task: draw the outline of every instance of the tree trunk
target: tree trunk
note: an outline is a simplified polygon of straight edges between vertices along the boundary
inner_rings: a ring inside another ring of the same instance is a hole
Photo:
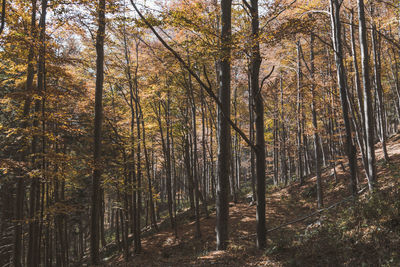
[[[154,205],[153,193],[152,180],[150,168],[150,163],[147,149],[146,144],[146,137],[145,132],[144,121],[142,118],[142,127],[143,139],[142,137],[144,151],[146,164],[146,171],[148,179],[148,191],[149,189],[148,195],[149,193],[150,217],[151,224],[157,231],[158,229],[157,223],[156,221]]]
[[[285,121],[284,105],[283,96],[283,84],[282,73],[280,73],[280,83],[281,111],[281,140],[280,144],[281,144],[280,150],[281,156],[281,182],[283,181],[286,185],[288,181],[287,165],[286,152],[286,131],[285,126],[286,128]]]
[[[195,201],[196,228],[196,232],[195,236],[200,239],[201,235],[200,222],[200,191],[199,186],[198,167],[197,134],[197,125],[196,106],[193,89],[194,91],[190,73],[188,77],[189,86],[188,91],[191,103],[192,127],[192,159],[193,181],[193,185]],[[190,60],[188,59],[189,65],[190,67]]]
[[[260,53],[259,34],[259,23],[258,0],[251,0],[251,12],[252,16],[251,20],[252,30],[251,65],[251,82],[252,92],[255,110],[256,143],[256,169],[257,191],[257,208],[256,212],[257,224],[257,247],[263,250],[266,246],[266,228],[265,205],[265,172],[266,170],[265,157],[264,120],[264,108],[261,90],[259,83],[259,77],[261,62],[262,61]]]
[[[372,103],[371,88],[369,70],[369,59],[367,39],[367,33],[365,17],[364,2],[363,0],[358,0],[359,26],[361,57],[362,67],[364,102],[364,111],[363,109],[365,120],[364,122],[365,126],[365,139],[368,168],[366,168],[369,189],[371,192],[374,191],[376,183],[376,170],[375,161],[374,138],[374,121]]]
[[[253,144],[254,142],[254,131],[255,133],[254,126],[254,113],[253,108],[254,110],[253,98],[251,84],[251,77],[250,68],[248,72],[249,93],[249,124],[250,140]],[[257,194],[256,194],[255,165],[255,153],[253,149],[251,149],[250,152],[250,173],[251,177],[252,195],[252,202],[255,202]]]
[[[216,223],[217,243],[217,250],[226,250],[228,243],[229,196],[230,150],[231,132],[229,122],[225,116],[230,116],[230,102],[231,94],[230,90],[231,78],[230,56],[231,52],[231,26],[232,4],[232,0],[221,0],[221,21],[222,27],[221,34],[220,77],[219,100],[222,103],[218,110],[218,126],[219,130],[218,137],[218,157],[217,176],[218,178],[216,200],[216,213],[217,219]]]
[[[192,212],[194,216],[195,214],[195,209],[194,190],[193,179],[191,169],[192,167],[190,163],[191,162],[190,157],[190,148],[189,137],[187,134],[184,139],[184,157],[186,173],[188,185],[189,200],[190,204],[190,209]]]
[[[321,176],[320,169],[320,147],[318,129],[318,125],[316,111],[316,103],[314,74],[315,70],[314,59],[314,33],[311,33],[310,40],[310,69],[311,83],[312,81],[311,87],[312,99],[311,106],[314,137],[314,147],[315,167],[315,171],[317,182],[317,201],[318,207],[320,210],[323,206],[323,193]]]
[[[346,140],[345,149],[347,156],[349,164],[350,174],[350,190],[353,195],[357,195],[357,177],[356,170],[357,166],[356,157],[356,149],[353,143],[350,121],[349,116],[349,112],[347,92],[347,85],[345,69],[343,61],[343,48],[341,39],[342,37],[341,33],[340,10],[340,6],[337,0],[331,0],[331,9],[332,29],[332,33],[335,52],[335,56],[337,71],[337,79],[339,87],[340,93],[343,117],[345,126],[346,136]]]
[[[380,52],[379,45],[379,41],[377,37],[377,31],[375,23],[373,23],[372,30],[372,44],[374,67],[375,89],[377,93],[377,102],[379,111],[377,115],[378,116],[377,120],[379,120],[379,124],[380,138],[381,143],[385,161],[388,162],[389,158],[387,151],[386,141],[387,139],[387,133],[385,113],[384,100],[382,84],[381,73]],[[371,7],[371,13],[373,16],[374,12],[373,7]]]
[[[102,167],[101,158],[101,140],[102,116],[102,98],[104,75],[104,55],[105,23],[105,0],[99,0],[97,9],[98,21],[98,29],[96,39],[96,51],[97,55],[96,64],[96,78],[95,101],[94,137],[94,150],[93,157],[94,163],[92,185],[92,198],[91,221],[91,263],[94,265],[100,265],[99,244],[99,220],[101,204],[100,202],[101,198],[100,194],[101,192],[101,171]]]
[[[303,171],[302,138],[302,122],[301,124],[302,116],[302,101],[303,95],[302,90],[302,77],[301,62],[300,41],[298,41],[297,44],[297,64],[298,62],[297,71],[297,158],[298,156],[297,163],[298,167],[297,168],[297,177],[299,180],[300,185],[303,185],[304,181],[303,175]]]
[[[364,138],[366,134],[364,124],[365,126],[365,115],[363,111],[364,110],[363,95],[361,85],[361,81],[359,73],[359,69],[357,57],[357,53],[356,46],[355,37],[354,14],[352,9],[351,12],[351,24],[350,28],[351,40],[351,51],[353,59],[353,68],[355,73],[354,82],[357,95],[357,99],[359,108],[359,113],[358,118],[359,122],[355,128],[357,135],[357,140],[361,151],[364,168],[368,168],[367,160],[365,151],[366,151],[365,145]],[[354,117],[357,112],[353,112]]]
[[[28,266],[40,266],[40,224],[39,219],[41,182],[39,177],[34,177],[31,182],[30,197],[30,210],[29,237],[27,261]],[[37,95],[42,97],[44,96],[45,78],[45,38],[47,7],[47,0],[43,0],[42,3],[40,21],[39,25],[40,31],[39,38],[40,44],[38,62],[37,85]],[[38,170],[41,169],[41,177],[43,178],[44,171],[41,167],[37,154],[38,152],[38,147],[39,135],[34,134],[32,142],[33,167]],[[35,99],[35,112],[34,116],[35,118],[33,123],[34,127],[39,127],[39,119],[38,117],[42,107],[42,101],[39,99]]]
[[[139,43],[140,42],[136,41],[135,49],[136,53],[136,65],[134,74],[135,74],[134,78],[135,98],[134,97],[135,103],[135,108],[137,136],[137,160],[136,173],[137,183],[136,198],[137,196],[136,205],[137,205],[135,217],[135,222],[136,220],[135,226],[136,228],[134,232],[135,233],[134,237],[135,247],[134,246],[135,253],[141,253],[141,221],[142,199],[141,182],[142,178],[141,165],[141,130],[140,128],[141,124],[140,120],[142,115],[139,107],[140,101],[138,90],[139,90],[138,85],[138,77],[139,47]]]
[[[207,177],[206,172],[207,174],[206,155],[206,140],[205,136],[206,122],[205,116],[206,118],[205,102],[204,104],[205,99],[204,97],[203,88],[201,88],[201,101],[202,121],[202,143],[203,163],[203,170],[202,174],[203,180],[203,203],[205,212],[205,216],[208,217],[207,200]]]

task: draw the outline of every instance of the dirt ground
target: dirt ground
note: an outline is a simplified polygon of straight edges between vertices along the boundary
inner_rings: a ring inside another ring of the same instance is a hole
[[[261,251],[256,248],[256,206],[243,203],[231,203],[229,222],[230,243],[227,251],[216,251],[215,228],[216,217],[214,210],[208,218],[201,217],[202,238],[194,238],[196,224],[192,221],[178,225],[178,238],[175,238],[172,230],[164,230],[143,238],[142,243],[143,252],[139,255],[135,255],[129,263],[125,263],[122,255],[112,258],[106,266],[171,266],[175,267],[186,266],[281,266],[285,265],[280,259],[285,258],[285,251],[279,258],[270,256],[265,251]],[[277,188],[267,194],[266,202],[267,228],[270,229],[312,213],[316,210],[316,200],[312,194],[312,188],[315,184],[315,177],[310,177],[301,188],[297,182],[285,188]],[[340,201],[349,196],[348,183],[348,177],[339,165],[336,168],[339,182],[336,184],[332,175],[332,169],[325,170],[322,176],[323,180],[325,208]],[[281,228],[268,234],[268,242],[278,239],[288,231],[302,232],[318,220],[318,216],[313,216],[305,220]],[[387,145],[392,164],[400,165],[400,145],[399,136],[394,136]],[[386,186],[390,186],[390,178],[385,168],[378,164],[378,180]],[[367,184],[362,172],[360,170],[360,188],[364,188]],[[377,146],[377,163],[383,158],[381,148]],[[310,192],[311,200],[304,192]]]

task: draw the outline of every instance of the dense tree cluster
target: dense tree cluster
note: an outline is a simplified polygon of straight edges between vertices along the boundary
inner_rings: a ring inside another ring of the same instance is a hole
[[[0,266],[67,266],[80,263],[90,258],[93,265],[101,262],[101,254],[110,244],[116,246],[128,261],[141,251],[141,233],[151,228],[156,230],[161,221],[168,220],[175,236],[179,236],[178,212],[189,212],[196,221],[196,238],[202,235],[200,217],[207,217],[211,205],[216,204],[216,237],[218,250],[227,249],[229,237],[229,201],[237,202],[243,192],[251,192],[252,202],[257,205],[257,247],[266,248],[266,187],[270,185],[287,185],[296,180],[302,185],[310,174],[316,174],[317,208],[323,208],[324,202],[321,169],[338,165],[349,174],[349,195],[358,195],[360,180],[367,179],[371,194],[378,189],[374,145],[379,142],[383,148],[385,161],[390,161],[386,148],[386,139],[399,128],[400,116],[400,83],[399,76],[400,22],[398,1],[304,0],[205,0],[152,2],[148,1],[75,0],[71,1],[47,0],[1,0],[0,27],[0,216]],[[358,154],[367,176],[360,175],[357,165]],[[331,176],[337,180],[336,167]]]

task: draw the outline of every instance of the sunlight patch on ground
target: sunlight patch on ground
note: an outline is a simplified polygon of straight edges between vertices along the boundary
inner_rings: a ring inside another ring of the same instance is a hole
[[[206,260],[210,260],[219,258],[227,254],[227,252],[225,251],[213,251],[209,252],[207,255],[200,257],[199,258],[199,259]]]
[[[249,217],[245,217],[241,219],[241,222],[249,222],[254,221],[254,218]]]
[[[175,243],[175,242],[174,238],[168,237],[163,244],[163,246],[169,246]]]

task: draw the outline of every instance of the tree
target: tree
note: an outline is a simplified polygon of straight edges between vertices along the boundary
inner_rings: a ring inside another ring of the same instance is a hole
[[[314,34],[315,33],[311,32],[310,37],[310,74],[312,82],[311,87],[312,100],[311,101],[312,117],[314,140],[314,147],[315,167],[315,171],[317,182],[317,198],[318,208],[323,208],[323,193],[321,175],[320,164],[320,144],[318,130],[318,125],[316,107],[316,96],[314,78],[315,70],[314,57],[315,59],[314,50]]]
[[[368,180],[368,184],[370,192],[374,191],[376,184],[376,174],[374,142],[374,122],[372,104],[371,88],[369,70],[369,59],[367,39],[367,33],[365,17],[364,2],[363,0],[358,0],[359,29],[360,40],[361,58],[362,71],[363,95],[364,102],[363,111],[365,119],[364,123],[365,131],[365,138],[367,161],[366,172]]]
[[[349,114],[347,84],[347,80],[346,73],[344,68],[343,59],[343,54],[342,37],[340,15],[340,6],[337,0],[331,0],[331,10],[332,32],[336,65],[337,71],[337,82],[339,87],[344,125],[345,123],[346,139],[345,150],[348,158],[350,173],[350,191],[353,195],[357,195],[357,185],[356,170],[357,166],[356,157],[356,149],[353,143]]]
[[[220,85],[218,97],[221,104],[218,110],[218,152],[217,175],[217,192],[216,196],[217,218],[216,224],[217,242],[217,250],[226,250],[228,243],[228,230],[229,208],[229,193],[230,153],[230,147],[231,136],[228,118],[230,116],[231,80],[231,69],[230,65],[231,51],[231,39],[232,35],[231,28],[232,2],[231,0],[221,0],[221,37],[220,60],[219,64],[220,70]]]
[[[266,229],[265,206],[265,154],[264,119],[264,107],[259,78],[262,59],[260,53],[259,34],[260,36],[259,23],[259,8],[258,0],[251,0],[249,8],[251,16],[251,48],[250,71],[250,81],[252,100],[254,104],[255,122],[255,136],[256,142],[255,146],[256,168],[257,194],[257,245],[259,249],[264,249],[266,246]]]
[[[100,225],[101,189],[101,172],[102,166],[101,147],[102,149],[101,140],[101,135],[103,116],[102,97],[103,93],[104,71],[104,52],[105,30],[106,23],[105,18],[105,9],[106,7],[105,0],[99,0],[97,7],[98,27],[96,38],[96,52],[97,56],[96,61],[96,77],[95,100],[94,138],[93,160],[94,164],[93,168],[92,191],[91,227],[91,261],[93,265],[100,265],[100,260],[99,249]]]

